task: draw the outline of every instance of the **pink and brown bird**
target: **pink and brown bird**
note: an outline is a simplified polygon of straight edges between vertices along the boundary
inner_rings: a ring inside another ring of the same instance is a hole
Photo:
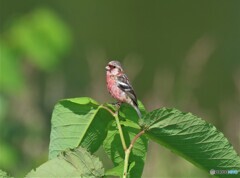
[[[138,107],[137,98],[133,88],[129,81],[128,77],[127,76],[124,72],[122,67],[119,61],[110,61],[106,67],[106,76],[107,88],[112,97],[116,99],[120,104],[123,103],[127,103],[131,105],[136,111],[139,117],[141,118],[141,114],[139,109]]]

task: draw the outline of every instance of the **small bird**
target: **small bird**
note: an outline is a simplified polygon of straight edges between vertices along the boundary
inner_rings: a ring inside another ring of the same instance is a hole
[[[117,100],[119,104],[123,103],[127,103],[131,105],[136,111],[139,117],[141,118],[141,114],[139,109],[138,107],[137,98],[132,86],[131,85],[126,74],[125,74],[119,61],[110,61],[106,67],[106,76],[107,88],[109,92],[113,98],[117,99]]]

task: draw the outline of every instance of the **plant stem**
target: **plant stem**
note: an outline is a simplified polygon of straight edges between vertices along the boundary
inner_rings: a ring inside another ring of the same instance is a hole
[[[123,133],[119,119],[118,114],[118,108],[115,113],[111,110],[108,108],[104,106],[100,106],[103,108],[109,111],[114,117],[116,121],[117,126],[119,131],[120,137],[124,151],[125,151],[124,168],[123,174],[123,178],[127,178],[128,168],[128,164],[131,151],[136,141],[141,135],[145,133],[145,130],[143,130],[136,135],[132,140],[128,148],[127,148]]]
[[[124,167],[123,178],[127,178],[128,166],[129,157],[131,152],[131,150],[133,147],[136,141],[141,135],[145,133],[145,130],[143,130],[137,134],[133,139],[131,142],[129,147],[127,147],[129,148],[125,150],[125,154]]]
[[[117,126],[119,131],[120,137],[124,151],[128,149],[127,148],[123,133],[121,125],[119,120],[118,113],[118,108],[115,113],[113,111],[106,107],[102,105],[101,107],[105,109],[111,113],[114,117],[116,121]]]
[[[125,152],[124,166],[123,174],[123,178],[127,178],[128,164],[130,154],[131,150],[129,149],[128,148]]]
[[[103,108],[108,111],[115,117],[115,113],[110,109],[107,107],[103,105],[100,105],[99,108]]]
[[[128,149],[127,148],[123,133],[121,125],[119,119],[118,114],[118,110],[114,115],[114,116],[116,120],[117,126],[119,131],[120,137],[124,151]]]

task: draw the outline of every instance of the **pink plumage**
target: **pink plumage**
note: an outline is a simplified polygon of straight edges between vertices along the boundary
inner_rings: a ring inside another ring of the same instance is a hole
[[[131,105],[136,111],[139,117],[141,117],[141,114],[138,107],[137,98],[132,86],[131,85],[128,79],[121,66],[120,62],[116,61],[110,61],[106,67],[106,76],[107,88],[112,97],[116,99],[119,103],[127,103]]]

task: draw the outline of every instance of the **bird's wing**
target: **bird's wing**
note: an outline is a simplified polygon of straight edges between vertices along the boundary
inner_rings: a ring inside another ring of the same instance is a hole
[[[128,95],[132,100],[135,106],[138,106],[137,102],[137,98],[132,86],[131,85],[129,82],[128,78],[125,74],[121,74],[123,75],[117,76],[117,83],[118,87]]]

